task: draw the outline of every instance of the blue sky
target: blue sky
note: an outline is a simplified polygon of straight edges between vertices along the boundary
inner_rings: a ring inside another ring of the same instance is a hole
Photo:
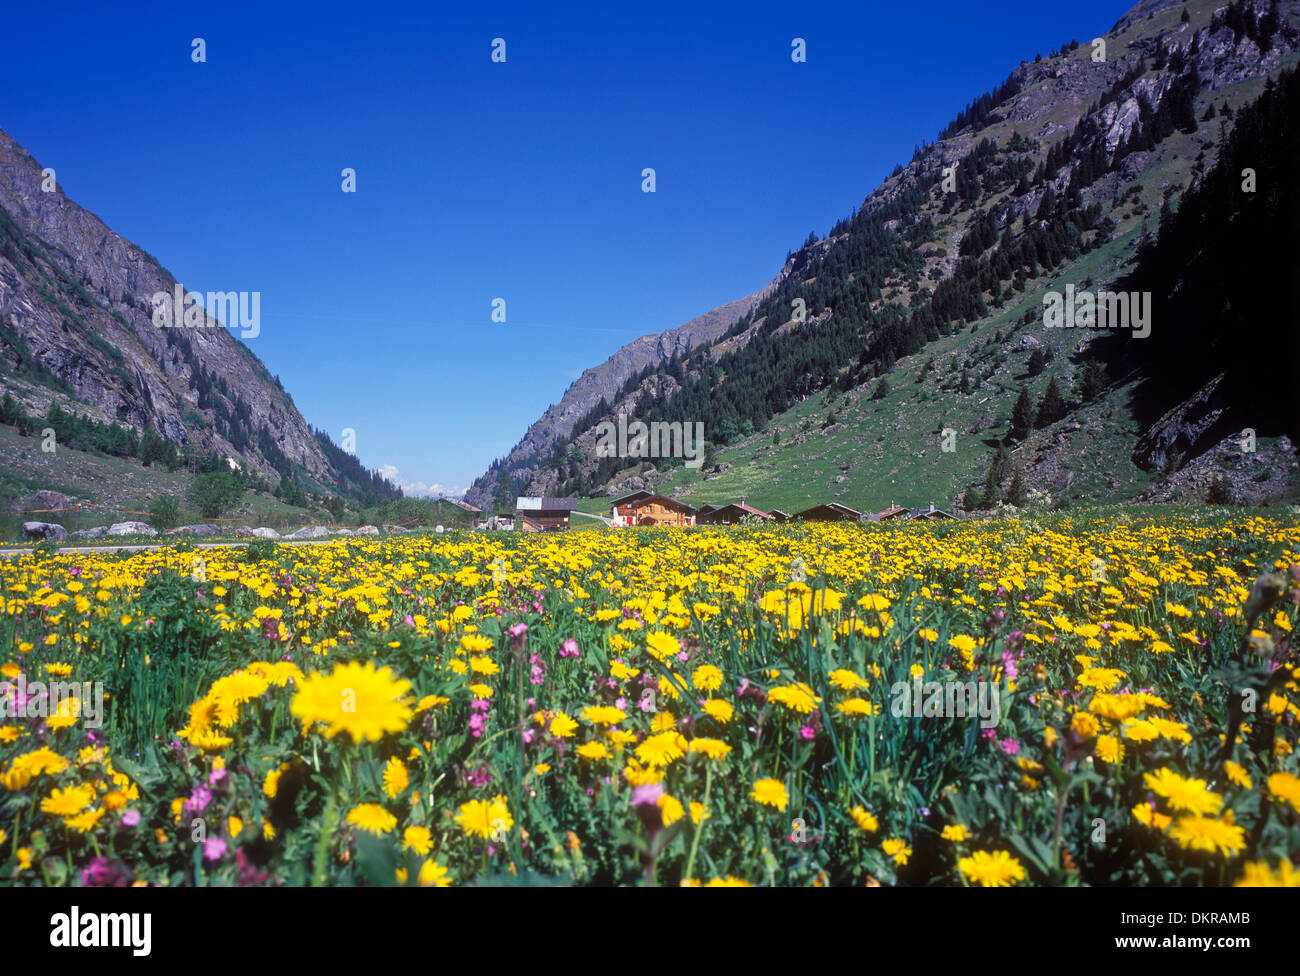
[[[340,441],[344,427],[355,429],[357,454],[368,467],[391,466],[396,482],[464,490],[578,375],[636,337],[670,328],[766,284],[812,229],[822,236],[973,97],[1001,82],[1016,64],[1074,38],[1083,43],[1109,29],[1130,3],[1060,4],[1004,0],[996,3],[676,4],[401,4],[257,4],[11,4],[0,46],[0,125],[50,168],[70,197],[155,256],[189,288],[261,292],[261,333],[247,344],[283,382],[307,420]],[[357,193],[341,192],[343,167],[357,170]],[[791,62],[791,40],[806,39],[807,63]],[[507,322],[491,322],[491,301],[505,298]],[[195,36],[206,40],[206,64],[190,60]],[[640,190],[644,167],[656,169],[656,193]],[[506,63],[490,60],[496,37],[506,40]]]

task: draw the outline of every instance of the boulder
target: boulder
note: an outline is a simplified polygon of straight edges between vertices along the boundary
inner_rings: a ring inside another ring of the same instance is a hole
[[[341,527],[335,530],[335,534],[342,536],[351,536],[355,534],[353,530],[345,527]]]
[[[285,538],[294,539],[309,539],[320,538],[328,535],[329,530],[326,527],[317,525],[318,526],[309,526],[301,528],[285,536]]]
[[[411,531],[410,529],[402,526],[384,524],[381,528],[385,534],[398,534],[407,533]]]
[[[33,521],[24,523],[23,530],[28,539],[36,539],[54,541],[64,541],[67,537],[67,531],[62,525],[51,523]]]
[[[111,536],[120,536],[135,535],[154,536],[158,534],[156,530],[145,523],[137,521],[129,521],[112,524],[106,532]]]
[[[251,530],[252,536],[258,538],[277,539],[282,537],[275,529],[264,527],[258,527]]]
[[[167,531],[166,535],[171,535],[190,534],[200,536],[205,536],[216,535],[219,531],[218,527],[209,523],[196,524],[180,526]]]
[[[68,496],[54,490],[39,490],[24,500],[21,504],[22,510],[33,511],[50,510],[61,511],[73,508],[74,506]]]
[[[98,526],[92,528],[74,531],[69,533],[69,537],[74,538],[94,539],[104,537],[108,531],[108,526]]]
[[[380,530],[376,526],[370,525],[363,525],[356,530],[357,535],[377,536],[380,534]]]

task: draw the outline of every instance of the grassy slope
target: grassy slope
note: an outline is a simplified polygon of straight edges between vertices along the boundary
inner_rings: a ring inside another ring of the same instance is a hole
[[[137,461],[98,455],[60,447],[53,453],[42,453],[40,436],[21,437],[13,427],[0,425],[0,502],[6,511],[0,518],[0,538],[17,535],[22,522],[31,520],[57,522],[70,531],[127,520],[152,521],[148,516],[134,515],[131,511],[147,511],[150,501],[165,495],[175,497],[182,507],[182,523],[201,520],[184,497],[192,477],[182,469],[172,473],[159,466],[142,467]],[[287,506],[269,494],[247,492],[232,514],[250,516],[242,525],[306,525],[314,520],[310,510]],[[106,507],[104,511],[89,509],[78,512],[23,514],[10,511],[13,505],[38,489],[50,489]]]
[[[1031,282],[1025,292],[971,328],[928,345],[921,353],[900,360],[889,377],[890,395],[873,402],[874,381],[840,396],[823,390],[781,415],[765,430],[718,451],[717,460],[733,467],[715,476],[676,468],[655,483],[664,494],[685,487],[685,499],[694,504],[745,499],[759,507],[795,511],[823,501],[837,501],[863,511],[882,509],[892,501],[910,507],[953,505],[966,486],[983,479],[996,441],[1006,431],[1021,383],[1027,384],[1037,401],[1054,373],[1065,398],[1070,401],[1080,368],[1070,360],[1082,335],[1078,330],[1046,330],[1041,323],[1042,295],[1049,289],[1104,287],[1130,264],[1140,234],[1154,231],[1166,188],[1186,188],[1197,156],[1204,151],[1206,168],[1213,162],[1220,124],[1217,117],[1190,135],[1179,133],[1162,142],[1138,181],[1142,189],[1110,214],[1118,226],[1113,240],[1054,274]],[[1061,467],[1073,473],[1066,494],[1071,498],[1113,503],[1131,498],[1153,480],[1128,459],[1138,430],[1125,409],[1130,387],[1120,382],[1101,401],[1076,410],[1056,425],[1034,435],[1032,445],[1059,436]],[[1217,110],[1225,101],[1235,110],[1259,96],[1264,80],[1255,79],[1202,95],[1197,104],[1198,119],[1212,99]],[[1024,368],[1032,350],[1018,344],[1024,335],[1054,349],[1055,359],[1038,378],[1027,380]],[[972,380],[982,377],[1000,353],[1006,357],[968,396],[951,389],[967,361]],[[953,241],[969,214],[937,220],[941,237],[935,243],[954,251]],[[944,426],[958,431],[956,452],[942,454],[938,440]],[[984,133],[1004,143],[1014,127],[1003,123]],[[845,429],[822,433],[831,412]],[[604,500],[581,505],[586,511],[604,511]],[[936,368],[917,382],[927,360],[933,358]],[[1073,117],[1063,107],[1061,123],[1073,125]],[[1180,11],[1165,11],[1173,26]],[[997,331],[1003,332],[1003,344],[991,342]],[[773,446],[773,432],[779,432],[782,447]],[[1027,311],[1034,313],[1029,325],[1020,321]],[[1087,57],[1083,46],[1074,56]]]

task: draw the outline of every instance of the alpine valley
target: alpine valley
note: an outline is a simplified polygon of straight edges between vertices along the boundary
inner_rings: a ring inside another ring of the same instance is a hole
[[[932,502],[960,510],[1133,501],[1294,503],[1300,481],[1295,445],[1300,429],[1300,303],[1297,299],[1300,85],[1293,70],[1300,53],[1300,3],[1263,0],[1142,0],[1106,32],[1022,62],[999,87],[976,98],[824,237],[813,232],[765,287],[666,332],[641,338],[585,372],[469,490],[467,501],[502,508],[518,494],[581,497],[592,512],[605,507],[598,499],[644,488],[699,504],[735,501],[792,511],[833,500],[862,511]],[[646,422],[704,422],[708,450],[702,468],[676,459],[599,456],[597,426],[620,415]],[[1120,293],[1149,318],[1144,328],[1053,327],[1048,312],[1067,294]]]

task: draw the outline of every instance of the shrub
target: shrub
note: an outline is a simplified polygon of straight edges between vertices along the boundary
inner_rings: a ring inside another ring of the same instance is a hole
[[[214,518],[226,513],[242,495],[243,490],[237,478],[228,470],[202,474],[196,477],[188,492],[204,518]]]
[[[164,495],[156,498],[149,504],[148,509],[151,519],[159,529],[171,529],[179,522],[180,509],[179,504],[174,497]]]

